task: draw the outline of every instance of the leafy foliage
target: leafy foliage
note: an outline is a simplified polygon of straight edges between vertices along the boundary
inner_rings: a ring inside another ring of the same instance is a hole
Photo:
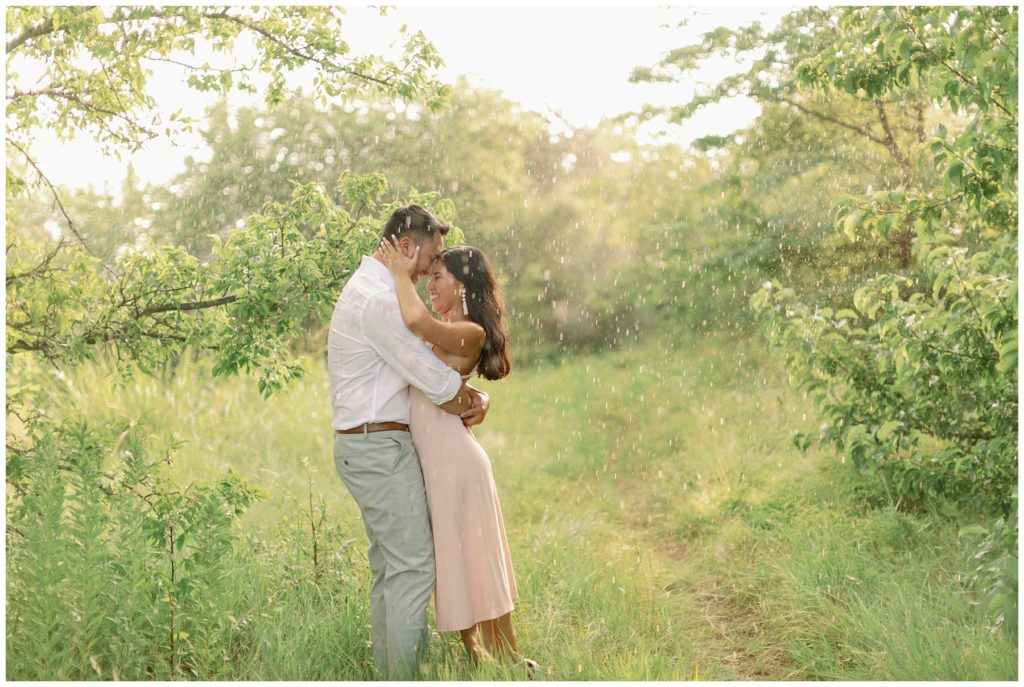
[[[800,80],[800,64],[828,51],[839,11],[808,8],[787,14],[771,29],[758,24],[737,28],[720,27],[703,35],[699,42],[672,51],[656,66],[635,69],[633,81],[694,82],[696,69],[707,60],[735,60],[741,65],[737,72],[701,88],[691,101],[669,107],[648,107],[634,116],[642,121],[661,114],[671,122],[682,122],[706,106],[724,106],[739,95],[757,101],[763,112],[749,129],[727,135],[711,135],[694,142],[705,153],[709,171],[695,189],[679,183],[683,203],[691,209],[675,225],[651,227],[640,247],[646,261],[664,272],[663,290],[652,298],[658,313],[670,313],[700,329],[744,331],[753,327],[747,298],[767,279],[782,279],[799,290],[803,298],[820,306],[841,307],[868,276],[892,269],[910,275],[916,270],[909,257],[909,234],[903,231],[853,244],[835,237],[830,206],[837,194],[910,184],[919,172],[910,162],[914,151],[922,148],[925,124],[944,115],[930,110],[918,91],[869,95],[863,92],[814,91]],[[644,277],[644,267],[637,267],[638,280]]]
[[[419,108],[374,99],[361,104],[320,106],[312,96],[295,97],[273,108],[242,108],[231,113],[223,100],[210,109],[203,136],[212,153],[208,160],[186,159],[185,169],[163,187],[123,188],[120,202],[95,194],[89,211],[88,194],[70,196],[67,205],[81,221],[77,229],[107,255],[144,247],[148,240],[182,247],[203,262],[214,258],[214,233],[223,243],[269,200],[288,204],[294,183],[322,182],[335,202],[356,211],[336,190],[337,166],[348,166],[355,175],[382,174],[389,182],[381,204],[407,199],[429,188],[451,200],[458,213],[448,216],[466,230],[467,240],[487,253],[504,289],[514,344],[511,351],[521,362],[582,349],[605,349],[633,340],[654,326],[655,315],[649,307],[662,280],[639,275],[632,282],[626,272],[642,253],[641,231],[648,226],[662,228],[693,211],[682,203],[671,182],[688,183],[708,174],[707,166],[676,146],[639,146],[628,131],[605,125],[552,136],[540,114],[523,111],[502,95],[458,81],[450,94],[450,108],[429,116]],[[26,217],[38,222],[47,209],[36,198],[24,200]],[[309,341],[322,342],[311,329]],[[46,219],[60,222],[59,212]]]
[[[140,426],[97,428],[73,421],[34,423],[30,445],[18,452],[18,469],[7,477],[16,494],[8,501],[8,649],[12,658],[8,675],[24,678],[43,675],[63,679],[84,679],[95,673],[138,678],[177,675],[202,643],[202,634],[227,621],[215,599],[231,584],[229,564],[238,535],[237,518],[261,494],[230,472],[216,483],[178,490],[164,473],[171,456],[153,462],[147,456],[147,435]],[[149,657],[154,653],[161,658],[156,669]]]
[[[152,137],[189,130],[191,123],[174,116],[164,123],[145,89],[154,62],[178,63],[187,71],[186,84],[197,91],[227,91],[234,87],[254,93],[257,76],[270,76],[264,99],[271,105],[284,100],[288,78],[300,67],[315,65],[314,90],[322,98],[362,96],[372,92],[424,102],[432,109],[443,107],[447,90],[433,75],[441,61],[433,45],[419,32],[405,38],[405,60],[401,66],[372,55],[354,55],[342,36],[343,7],[228,7],[196,6],[192,7],[11,7],[7,11],[8,116],[13,124],[8,142],[23,151],[29,147],[32,126],[47,128],[65,140],[85,130],[110,150],[135,149]],[[192,54],[200,43],[216,55],[230,55],[247,39],[255,43],[254,62],[242,66],[181,63],[180,53]],[[38,86],[26,91],[12,86],[32,59],[43,61],[48,67]]]
[[[378,203],[387,185],[378,175],[342,175],[335,192],[351,211],[343,210],[321,185],[301,185],[247,220],[244,227],[219,246],[211,262],[176,246],[159,246],[151,241],[106,242],[96,247],[82,235],[56,190],[30,155],[30,139],[42,128],[65,138],[82,131],[92,133],[108,151],[133,150],[154,134],[159,121],[152,98],[144,91],[152,62],[179,62],[179,52],[192,53],[200,42],[216,53],[230,55],[241,40],[255,40],[255,63],[241,68],[182,64],[189,74],[188,85],[197,90],[252,89],[256,75],[270,75],[267,104],[280,103],[289,74],[306,65],[314,66],[317,97],[347,98],[371,94],[418,99],[435,109],[443,105],[448,90],[432,76],[440,61],[433,47],[418,34],[405,38],[406,59],[401,67],[374,56],[354,56],[340,36],[341,8],[81,7],[13,7],[8,10],[8,145],[20,155],[8,155],[9,201],[30,189],[25,180],[48,186],[67,226],[55,244],[38,226],[12,223],[7,252],[7,353],[33,352],[60,367],[77,364],[105,345],[126,363],[125,375],[134,367],[150,371],[186,346],[216,353],[219,373],[260,370],[261,389],[268,393],[299,373],[299,367],[286,348],[306,317],[321,315],[380,226]],[[19,91],[19,70],[36,62],[47,66],[39,88]],[[104,236],[136,239],[131,228],[122,226]]]
[[[347,277],[379,238],[380,227],[395,205],[378,205],[387,185],[379,175],[359,176],[344,174],[336,192],[359,208],[350,212],[335,204],[318,183],[296,186],[288,203],[270,203],[224,242],[218,241],[212,262],[204,262],[175,246],[159,248],[151,242],[142,249],[130,249],[108,266],[79,249],[56,250],[46,244],[18,241],[8,257],[8,353],[36,352],[58,366],[73,365],[91,356],[99,344],[108,344],[128,372],[133,366],[146,371],[155,369],[187,345],[216,356],[215,373],[259,372],[261,389],[268,394],[302,371],[288,347],[310,316],[324,318]],[[443,215],[452,208],[434,194],[412,199],[432,206]]]
[[[916,279],[896,274],[874,276],[853,295],[852,309],[817,308],[804,304],[793,290],[769,283],[752,297],[752,304],[765,313],[799,383],[812,394],[831,421],[820,439],[840,446],[856,467],[878,470],[898,496],[919,501],[937,495],[995,509],[1004,515],[978,555],[987,561],[990,551],[1016,551],[1016,518],[1009,518],[1017,499],[1017,195],[1016,12],[1006,8],[859,8],[841,10],[830,48],[798,65],[799,80],[807,89],[899,97],[911,89],[925,94],[935,106],[957,111],[967,122],[954,130],[938,125],[921,153],[919,182],[889,191],[839,198],[835,228],[852,242],[911,230],[913,254],[921,275]],[[994,607],[1004,617],[1007,604],[1016,604],[1016,584],[1008,581],[1006,559],[985,572],[996,576],[988,583],[1002,591]]]
[[[1017,503],[1015,499],[1013,509],[1005,516],[995,519],[989,526],[973,525],[962,528],[961,534],[968,542],[967,550],[972,564],[968,571],[968,583],[977,586],[981,592],[980,604],[986,613],[995,620],[996,625],[1015,635],[1018,631],[1019,561],[1017,557],[1018,517]]]
[[[192,125],[186,121],[162,122],[145,88],[151,62],[176,62],[190,72],[186,83],[198,91],[252,88],[255,75],[270,75],[267,104],[281,102],[294,69],[313,64],[318,97],[347,98],[370,93],[418,99],[435,109],[443,105],[448,91],[432,76],[441,61],[421,33],[408,37],[402,66],[372,56],[354,57],[339,36],[341,8],[77,7],[12,7],[7,12],[8,121],[7,366],[8,600],[8,675],[17,679],[170,679],[214,673],[233,658],[222,652],[239,638],[254,604],[230,601],[239,564],[260,556],[239,554],[238,516],[263,494],[231,471],[213,482],[179,487],[165,469],[170,457],[151,462],[144,432],[132,420],[101,427],[51,415],[31,373],[40,362],[62,373],[105,352],[113,356],[124,379],[138,370],[152,372],[191,349],[214,359],[214,374],[253,373],[266,397],[302,372],[292,348],[309,321],[321,320],[361,255],[377,241],[384,218],[397,203],[383,204],[388,184],[379,174],[341,174],[330,193],[322,183],[294,184],[284,199],[261,206],[205,260],[180,247],[138,240],[139,201],[86,214],[86,222],[100,228],[86,236],[71,213],[88,204],[89,194],[62,195],[31,156],[31,140],[42,131],[67,139],[82,131],[92,134],[108,153],[136,149],[159,131],[173,136]],[[203,42],[216,53],[230,54],[243,38],[255,41],[256,63],[240,68],[182,64],[177,59]],[[52,232],[36,195],[41,188],[60,212],[61,231]],[[449,217],[453,207],[435,194],[411,196]],[[44,66],[37,87],[23,91],[20,69]],[[33,208],[20,216],[10,208]]]
[[[261,639],[284,614],[315,613],[308,606],[351,610],[366,606],[365,582],[351,556],[352,539],[320,501],[320,518],[328,521],[317,529],[312,544],[322,550],[319,563],[309,554],[310,531],[300,507],[262,538],[252,536],[240,522],[247,509],[269,495],[230,470],[211,481],[182,488],[176,482],[174,460],[206,460],[184,456],[179,445],[164,449],[156,434],[135,421],[101,424],[71,419],[35,422],[31,444],[19,453],[19,469],[8,476],[7,537],[7,678],[14,679],[52,678],[70,680],[162,680],[261,674],[249,665],[254,660],[266,662]],[[355,648],[362,619],[344,618],[347,646]],[[320,666],[318,676],[336,675],[337,666]]]

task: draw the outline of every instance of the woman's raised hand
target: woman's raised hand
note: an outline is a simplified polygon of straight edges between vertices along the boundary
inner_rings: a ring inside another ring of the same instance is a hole
[[[382,260],[395,277],[400,276],[411,277],[417,263],[420,247],[415,245],[415,251],[413,257],[406,257],[402,252],[396,237],[390,237],[382,240],[380,246]]]

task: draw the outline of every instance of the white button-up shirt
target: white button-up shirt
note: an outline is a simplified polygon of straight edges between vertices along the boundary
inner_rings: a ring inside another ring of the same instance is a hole
[[[408,423],[410,418],[409,385],[419,388],[433,403],[442,404],[456,397],[462,382],[460,375],[436,357],[423,341],[407,328],[402,318],[394,279],[389,270],[372,256],[364,256],[359,267],[344,287],[334,309],[328,336],[328,366],[333,408],[333,429],[349,429],[367,423],[394,421]]]

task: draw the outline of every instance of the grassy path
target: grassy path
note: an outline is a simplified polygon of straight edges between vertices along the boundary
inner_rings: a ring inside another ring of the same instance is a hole
[[[907,515],[883,504],[834,455],[800,454],[791,443],[792,430],[816,431],[814,408],[791,390],[776,364],[722,338],[664,352],[655,346],[577,361],[503,381],[493,389],[500,408],[479,435],[493,458],[515,548],[533,547],[542,536],[587,542],[582,555],[605,561],[612,578],[630,578],[618,590],[633,601],[621,608],[614,603],[615,590],[597,585],[590,588],[594,615],[585,617],[619,640],[591,657],[589,679],[627,679],[641,675],[661,679],[1002,679],[1016,675],[1016,647],[1011,641],[987,634],[955,578],[960,561],[954,522],[934,515]],[[549,646],[544,614],[531,607],[528,639]],[[571,577],[570,568],[526,570],[535,579]],[[543,658],[556,666],[569,644]]]
[[[492,456],[499,485],[511,498],[510,522],[556,521],[567,535],[585,528],[590,555],[629,566],[635,599],[622,616],[604,615],[601,621],[626,633],[631,626],[643,637],[642,624],[651,625],[660,648],[628,666],[594,666],[593,680],[628,676],[639,671],[661,679],[750,679],[780,676],[772,652],[754,650],[747,635],[758,632],[754,623],[741,630],[735,611],[723,607],[722,586],[729,584],[707,568],[708,535],[718,533],[721,507],[734,511],[781,491],[795,492],[814,463],[794,453],[788,437],[793,426],[807,423],[777,374],[739,356],[728,362],[713,341],[703,350],[664,352],[653,346],[544,370],[493,386],[496,399],[514,398],[515,407],[549,409],[538,416],[530,412],[497,414],[479,434]],[[730,541],[727,530],[710,545],[712,563],[735,554],[742,541]],[[530,530],[510,533],[514,539],[531,538]],[[764,390],[788,392],[786,399]]]
[[[801,455],[791,444],[792,430],[815,431],[819,422],[809,404],[791,390],[777,364],[746,342],[721,338],[679,343],[670,351],[656,345],[569,360],[483,385],[493,393],[493,412],[477,434],[492,458],[521,594],[514,620],[524,651],[543,665],[549,680],[822,679],[1014,679],[1018,668],[1016,643],[987,631],[955,577],[962,563],[952,516],[896,511],[829,453]],[[323,369],[266,403],[245,380],[210,382],[202,368],[186,369],[166,380],[140,379],[123,389],[109,385],[99,370],[83,370],[69,380],[71,404],[97,418],[137,415],[163,437],[183,440],[174,469],[191,479],[209,478],[231,467],[266,487],[272,497],[244,515],[244,526],[269,542],[301,541],[309,488],[329,506],[331,587],[281,586],[280,564],[245,566],[236,604],[254,619],[238,651],[244,658],[203,679],[373,679],[369,648],[366,543],[354,504],[333,470],[326,380]],[[437,680],[516,679],[524,676],[468,666],[456,636],[435,638],[424,677]],[[272,545],[293,572],[309,565],[301,544]]]

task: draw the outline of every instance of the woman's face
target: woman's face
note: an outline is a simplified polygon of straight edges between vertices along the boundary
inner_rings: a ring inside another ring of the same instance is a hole
[[[457,306],[461,308],[461,293],[462,286],[447,270],[443,261],[439,259],[433,262],[429,274],[427,288],[432,310],[436,313],[443,316]]]

